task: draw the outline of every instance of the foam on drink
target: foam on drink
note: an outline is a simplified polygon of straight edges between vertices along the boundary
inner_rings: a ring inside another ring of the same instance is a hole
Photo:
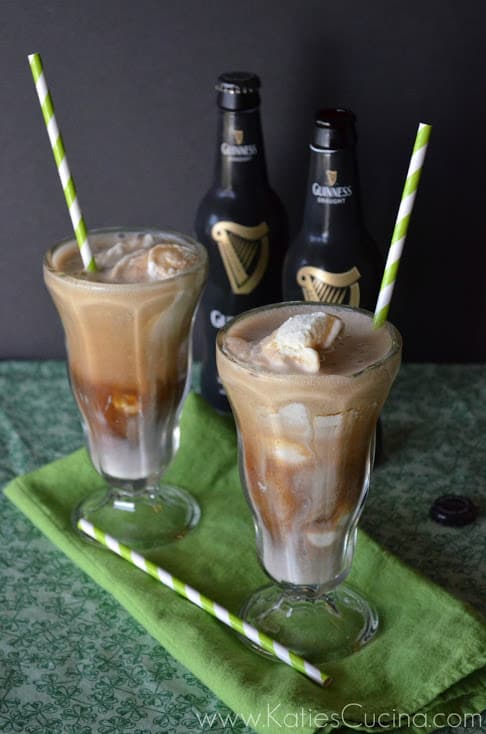
[[[85,272],[79,253],[68,243],[56,253],[54,263],[57,270],[88,280],[111,283],[138,283],[159,281],[173,276],[195,265],[199,256],[193,249],[180,243],[161,239],[150,233],[130,233],[118,232],[108,238],[104,234],[91,235],[90,242],[97,266],[98,272]]]
[[[318,584],[333,586],[349,572],[357,522],[363,504],[370,468],[369,453],[370,437],[399,366],[399,335],[390,325],[378,330],[373,329],[372,315],[365,312],[336,306],[312,304],[283,305],[250,312],[232,322],[218,338],[218,368],[232,405],[242,439],[242,469],[257,528],[257,545],[264,567],[275,580],[296,584]]]

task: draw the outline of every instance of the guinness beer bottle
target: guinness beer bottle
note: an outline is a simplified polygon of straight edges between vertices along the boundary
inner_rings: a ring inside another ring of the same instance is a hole
[[[243,72],[223,73],[216,83],[218,118],[215,175],[213,184],[201,202],[196,215],[195,232],[197,239],[207,247],[209,255],[209,277],[198,314],[198,333],[202,341],[201,393],[219,411],[229,411],[229,406],[217,372],[215,360],[215,339],[217,331],[229,320],[240,312],[281,299],[280,281],[283,258],[288,242],[286,214],[280,201],[270,187],[267,176],[259,109],[260,99],[259,93],[260,81],[256,75]]]
[[[284,267],[283,286],[284,300],[308,300],[352,305],[374,310],[378,293],[383,266],[377,246],[366,231],[362,215],[356,157],[355,115],[350,111],[341,109],[327,109],[317,112],[311,145],[310,167],[303,223],[299,234],[289,248]]]
[[[352,305],[374,311],[383,272],[383,261],[376,245],[365,228],[362,214],[356,156],[356,143],[355,116],[351,111],[343,109],[323,109],[316,114],[311,145],[310,166],[306,200],[302,228],[289,249],[284,265],[283,280],[284,300],[306,300]],[[376,462],[383,459],[381,421],[378,421],[376,437]]]

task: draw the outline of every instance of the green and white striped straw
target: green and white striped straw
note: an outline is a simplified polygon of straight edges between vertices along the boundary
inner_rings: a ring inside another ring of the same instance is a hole
[[[130,563],[154,578],[226,625],[291,667],[303,674],[322,686],[327,687],[333,682],[331,678],[314,666],[230,612],[195,589],[188,585],[99,529],[84,519],[80,519],[77,524],[78,528],[104,546]]]
[[[394,286],[396,281],[399,264],[407,234],[410,219],[421,175],[432,127],[428,124],[420,123],[418,129],[405,184],[388,254],[384,273],[374,314],[374,328],[382,327],[387,318]]]
[[[83,264],[86,271],[97,271],[96,264],[89,245],[87,230],[81,211],[74,182],[69,168],[63,141],[55,116],[53,101],[45,77],[40,54],[35,53],[28,56],[30,66],[54,157],[64,193]]]

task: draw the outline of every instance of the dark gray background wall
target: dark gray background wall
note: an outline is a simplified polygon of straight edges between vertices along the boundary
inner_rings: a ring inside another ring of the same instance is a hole
[[[385,252],[391,233],[418,121],[432,122],[434,129],[390,317],[403,332],[408,360],[483,361],[486,356],[485,310],[485,131],[486,8],[482,0],[333,1],[315,0],[82,0],[0,0],[0,255],[2,286],[0,290],[0,358],[63,357],[62,333],[41,278],[41,253],[69,232],[70,225],[25,55],[41,51],[88,226],[160,224],[191,232],[195,207],[210,182],[214,151],[214,79],[222,70],[247,69],[260,73],[263,81],[263,118],[270,178],[288,208],[292,231],[297,229],[302,209],[307,163],[307,144],[313,111],[317,106],[348,106],[358,114],[359,154],[367,225]]]

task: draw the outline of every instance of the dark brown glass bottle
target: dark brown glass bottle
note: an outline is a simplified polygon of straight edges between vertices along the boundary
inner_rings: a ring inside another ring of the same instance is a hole
[[[305,210],[300,232],[292,243],[286,256],[283,275],[283,292],[285,300],[309,300],[347,304],[374,310],[383,267],[378,248],[366,230],[362,214],[356,155],[355,116],[351,111],[340,109],[325,109],[316,114],[311,146],[310,165]]]
[[[342,109],[323,109],[316,113],[311,144],[310,163],[305,209],[300,232],[291,244],[286,257],[283,272],[283,300],[301,300],[327,302],[365,308],[374,311],[383,271],[383,261],[377,246],[365,228],[362,211],[356,153],[356,135],[355,116],[351,111]],[[381,421],[377,425],[376,459],[380,462],[383,458]]]
[[[215,359],[215,338],[218,330],[235,315],[254,307],[281,300],[281,277],[283,258],[288,245],[287,217],[282,204],[268,183],[259,108],[260,100],[259,92],[260,80],[256,75],[244,72],[222,73],[216,84],[218,117],[215,173],[212,186],[202,200],[196,215],[195,230],[196,238],[207,247],[209,256],[209,275],[198,316],[198,328],[202,345],[201,393],[219,411],[229,411],[229,405],[217,374]]]

